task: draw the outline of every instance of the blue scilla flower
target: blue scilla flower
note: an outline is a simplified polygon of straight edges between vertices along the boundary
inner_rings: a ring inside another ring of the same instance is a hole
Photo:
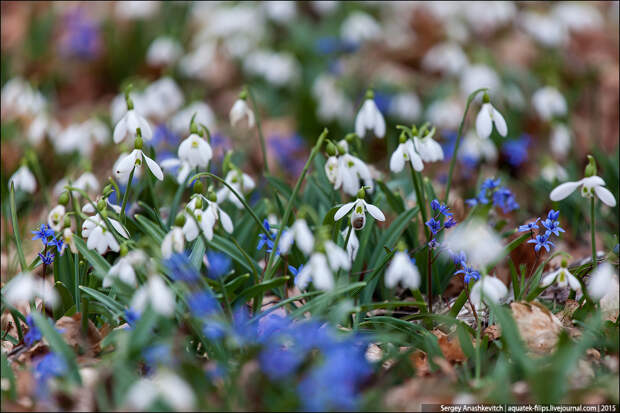
[[[79,8],[75,8],[65,15],[60,47],[61,52],[65,55],[81,59],[90,60],[96,57],[101,49],[101,34],[97,22],[88,16]]]
[[[472,279],[476,280],[476,281],[480,279],[480,273],[467,265],[464,261],[460,264],[462,265],[462,269],[459,270],[454,273],[455,275],[459,274],[463,274],[464,276],[464,281],[468,284]]]
[[[514,195],[512,193],[509,189],[505,187],[501,187],[493,193],[493,202],[494,206],[502,208],[503,212],[506,213],[510,212],[519,208],[519,206],[515,199]]]
[[[220,321],[215,319],[208,319],[203,326],[203,333],[209,340],[216,341],[222,338],[226,333],[226,325]]]
[[[427,244],[430,249],[435,249],[440,246],[440,243],[434,238],[427,243]]]
[[[227,275],[231,267],[231,260],[229,256],[223,253],[218,252],[211,250],[206,253],[209,266],[209,270],[208,274],[209,278],[213,279],[217,279],[223,276]]]
[[[183,253],[174,253],[167,259],[163,260],[164,265],[169,269],[170,277],[176,281],[180,281],[190,283],[196,282],[200,279],[200,275],[198,271],[189,259],[187,255]]]
[[[461,251],[457,253],[452,253],[450,256],[454,263],[454,265],[458,267],[462,265],[464,266],[464,264],[467,260],[467,257],[464,251]]]
[[[219,303],[215,297],[211,292],[207,290],[203,290],[192,294],[188,297],[188,305],[191,312],[194,316],[200,318],[216,313],[220,311]]]
[[[448,229],[456,225],[457,223],[457,221],[451,216],[444,222],[444,226],[447,230]]]
[[[441,229],[442,226],[440,221],[439,221],[434,218],[432,218],[426,222],[425,225],[429,227],[429,228],[433,234],[437,234]]]
[[[488,198],[487,197],[487,189],[482,188],[479,192],[477,196],[474,198],[468,199],[465,201],[469,206],[484,205],[488,204],[490,202]]]
[[[557,221],[559,217],[560,213],[560,211],[555,211],[552,209],[548,212],[547,219],[554,221]]]
[[[24,336],[24,342],[27,346],[31,346],[42,338],[42,335],[40,331],[37,327],[30,313],[26,318],[26,322],[28,327],[28,332]]]
[[[431,209],[437,213],[435,214],[442,214],[445,216],[452,216],[453,214],[449,212],[449,208],[446,204],[441,203],[436,199],[434,199],[431,203]]]
[[[148,143],[153,146],[157,146],[160,144],[167,144],[172,146],[176,146],[179,142],[179,138],[172,130],[167,127],[165,123],[161,123],[154,128],[153,134],[153,138]]]
[[[525,232],[532,231],[535,229],[539,229],[539,227],[537,224],[540,219],[538,216],[534,222],[530,222],[530,223],[519,226],[518,229],[519,232]]]
[[[35,235],[32,239],[32,240],[36,240],[40,239],[43,244],[47,246],[48,240],[48,238],[53,237],[54,237],[54,232],[48,225],[44,224],[42,224],[39,229],[40,230],[31,231],[31,233]]]
[[[290,272],[294,277],[294,281],[296,285],[297,282],[297,279],[299,274],[303,268],[304,266],[302,263],[297,269],[289,264],[288,268]]]
[[[527,161],[528,157],[528,148],[530,144],[530,137],[527,135],[523,135],[517,139],[504,142],[502,146],[502,154],[508,159],[508,163],[513,167],[517,167],[521,165]]]
[[[64,243],[64,241],[62,237],[58,237],[60,238],[53,238],[53,239],[49,241],[48,245],[51,246],[55,247],[57,250],[57,251],[61,251],[63,247]]]
[[[527,243],[531,243],[535,244],[534,248],[536,252],[540,252],[539,251],[543,246],[549,253],[550,249],[550,246],[554,246],[553,242],[549,241],[549,236],[546,234],[536,235],[535,239],[528,240]]]
[[[552,234],[556,236],[560,236],[560,232],[566,232],[560,226],[559,222],[555,220],[547,219],[546,220],[542,222],[543,227],[546,228],[546,235],[548,238]]]
[[[124,310],[124,317],[127,323],[130,327],[134,327],[140,317],[140,315],[138,312],[131,308]]]
[[[286,347],[278,343],[271,343],[264,348],[259,355],[259,364],[261,369],[270,379],[275,380],[285,379],[297,370],[307,355],[296,346]]]
[[[271,253],[274,245],[272,231],[269,224],[268,220],[264,218],[263,225],[267,232],[268,233],[262,232],[259,235],[259,240],[257,246],[257,250],[261,250],[265,246],[267,247],[266,250],[267,253]]]
[[[159,366],[168,366],[172,365],[173,361],[173,357],[170,345],[166,344],[156,344],[147,347],[141,352],[146,364],[150,374]]]
[[[44,254],[41,252],[42,253],[38,253],[38,255],[40,258],[43,264],[48,265],[49,265],[53,264],[55,255],[52,252],[48,251]]]
[[[59,377],[63,375],[67,372],[67,365],[63,357],[56,353],[51,352],[47,354],[39,359],[34,368],[34,375],[37,381],[44,382],[53,377]]]
[[[500,178],[495,179],[493,178],[488,178],[484,180],[481,186],[481,189],[487,190],[491,190],[491,191],[499,187],[501,180]]]

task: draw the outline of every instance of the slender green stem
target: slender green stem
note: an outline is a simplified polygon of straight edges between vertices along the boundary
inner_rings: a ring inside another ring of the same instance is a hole
[[[265,139],[262,131],[261,120],[256,103],[254,96],[251,89],[247,87],[248,94],[252,103],[252,107],[255,117],[256,122],[256,126],[259,136],[263,158],[264,168],[269,174],[269,168],[267,154],[266,150]]]
[[[345,252],[347,251],[348,241],[349,241],[352,230],[353,227],[350,224],[349,226],[345,240],[344,247],[342,248],[346,251]]]
[[[427,287],[428,309],[429,313],[432,313],[432,297],[433,293],[432,286],[432,249],[429,247],[427,251]]]
[[[480,320],[476,315],[476,322],[477,326],[476,331],[476,340],[475,363],[475,374],[476,384],[478,384],[480,380],[481,370],[481,330],[481,324]],[[474,314],[476,314],[476,310],[473,308]]]
[[[450,192],[453,173],[457,157],[464,126],[468,111],[471,103],[475,98],[478,93],[488,90],[488,88],[480,88],[470,94],[467,100],[466,107],[462,118],[460,124],[455,145],[450,164],[448,176],[446,186],[446,190],[444,199],[444,203],[448,205],[449,196],[449,192]]]
[[[411,176],[414,187],[416,193],[416,197],[422,219],[422,225],[425,231],[427,239],[431,238],[430,237],[430,233],[428,228],[425,224],[427,221],[426,209],[426,205],[424,194],[420,184],[418,180],[418,172],[414,170],[414,168],[410,165]]]
[[[121,209],[120,216],[121,222],[124,226],[125,225],[126,221],[125,209],[128,201],[128,197],[135,170],[135,166],[134,166],[130,174],[125,192],[123,196],[122,204]]]
[[[222,279],[223,278],[221,275],[219,278],[218,276],[218,280],[221,290],[222,288],[222,292],[226,306],[228,312],[231,317],[232,317],[233,311],[232,313],[232,309],[224,283]]]
[[[22,247],[19,231],[16,212],[15,199],[15,191],[14,184],[12,181],[10,191],[10,204],[11,218],[12,224],[16,247],[21,269],[21,271],[27,271],[27,266],[25,258]]]
[[[75,297],[76,312],[80,312],[80,301],[79,286],[80,282],[79,271],[79,256],[76,254],[74,254],[74,293]]]
[[[595,229],[595,199],[593,196],[590,200],[590,207],[591,229],[591,237],[592,259],[592,269],[596,268],[597,264],[596,250]]]

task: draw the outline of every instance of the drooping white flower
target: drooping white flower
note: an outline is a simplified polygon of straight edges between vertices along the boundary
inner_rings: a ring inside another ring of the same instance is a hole
[[[346,42],[357,44],[362,43],[366,41],[378,39],[382,33],[381,27],[371,15],[360,11],[354,11],[348,15],[346,19],[342,23],[340,29],[340,37]]]
[[[335,76],[328,74],[322,74],[315,78],[312,88],[312,93],[317,103],[317,114],[318,118],[325,122],[338,121],[343,124],[349,124],[355,115],[353,104],[343,90]]]
[[[595,300],[600,300],[614,290],[617,292],[618,288],[618,281],[617,270],[612,265],[606,262],[598,266],[592,274],[588,287],[588,293],[591,298]]]
[[[54,308],[59,302],[59,298],[58,294],[52,285],[44,279],[37,277],[28,272],[23,272],[18,274],[10,280],[4,288],[3,296],[7,303],[13,306],[30,302],[32,300],[37,297],[42,299],[45,303]]]
[[[463,10],[466,18],[473,30],[479,33],[490,33],[511,22],[514,18],[517,12],[517,8],[513,2],[496,2],[474,1],[469,3]]]
[[[459,153],[459,159],[467,160],[471,160],[478,162],[484,159],[489,162],[496,162],[498,155],[497,149],[492,140],[480,138],[475,131],[470,130],[464,137]]]
[[[306,288],[311,280],[316,288],[322,290],[331,290],[334,286],[334,281],[332,272],[328,264],[325,254],[316,251],[310,258],[307,264],[300,271],[296,279],[297,286],[302,290]]]
[[[148,168],[158,180],[163,180],[163,173],[159,165],[153,160],[144,154],[141,149],[134,149],[131,153],[121,160],[115,168],[115,174],[121,180],[129,179],[128,178],[134,168],[137,170],[141,169],[143,161],[146,162]]]
[[[261,76],[270,83],[276,86],[284,86],[288,84],[294,84],[299,80],[301,68],[299,63],[293,54],[286,52],[277,52],[262,49],[264,50],[253,50],[246,56],[243,62],[243,68],[245,72],[252,75]]]
[[[24,164],[10,177],[9,182],[9,189],[12,183],[16,191],[20,190],[31,194],[34,193],[37,187],[37,184],[34,176],[27,166]]]
[[[488,88],[491,92],[495,92],[499,91],[501,84],[500,79],[495,70],[488,66],[483,64],[474,64],[466,67],[461,73],[460,86],[461,91],[464,97],[468,96],[476,90],[483,88]],[[480,99],[479,94],[477,99]]]
[[[143,117],[134,109],[129,109],[123,116],[116,125],[113,134],[113,139],[115,143],[119,143],[124,140],[128,136],[133,137],[137,136],[137,129],[139,128],[143,139],[147,140],[151,140],[153,135],[151,128],[147,120]]]
[[[99,144],[104,144],[108,142],[110,136],[110,132],[108,127],[105,123],[100,120],[96,118],[91,118],[82,123],[81,126],[86,136],[93,141]]]
[[[547,47],[561,47],[568,39],[568,33],[565,26],[562,24],[558,24],[558,21],[554,18],[552,16],[532,11],[525,11],[520,14],[520,23],[524,30],[538,42]]]
[[[558,270],[554,271],[542,278],[541,283],[541,287],[547,287],[555,281],[559,287],[564,287],[569,286],[571,289],[576,291],[581,290],[581,285],[576,277],[570,273],[566,267],[566,263],[564,261],[561,266]]]
[[[294,1],[264,1],[263,6],[267,15],[273,20],[280,23],[285,23],[291,21],[295,18],[296,14],[296,6]]]
[[[419,118],[422,108],[420,100],[415,93],[401,93],[396,95],[391,99],[389,107],[389,113],[393,116],[399,119],[410,123],[415,121]]]
[[[341,269],[345,270],[349,270],[351,266],[351,262],[347,253],[343,249],[333,242],[329,240],[324,242],[324,247],[326,252],[327,260],[331,269],[335,271]]]
[[[142,378],[132,385],[127,394],[126,399],[127,405],[137,411],[146,411],[159,397],[175,411],[191,411],[195,405],[196,398],[191,387],[182,379],[174,373],[158,368],[154,376],[149,378]]]
[[[493,262],[501,256],[503,249],[501,238],[483,220],[475,219],[469,222],[460,224],[449,231],[444,238],[443,246],[453,251],[463,251],[468,258],[468,262],[475,268],[484,268],[489,264]]]
[[[98,253],[102,255],[106,252],[108,248],[113,251],[118,252],[120,247],[114,236],[107,227],[105,222],[98,213],[95,215],[87,218],[82,225],[82,237],[86,239],[87,237],[87,247],[90,249],[97,250]],[[108,217],[107,219],[115,230],[122,236],[128,239],[129,235],[127,231],[120,222]]]
[[[27,135],[29,142],[33,145],[38,145],[47,135],[50,139],[54,140],[60,132],[60,124],[48,114],[43,112],[37,115],[32,121],[28,127]]]
[[[351,231],[348,242],[346,246],[347,253],[352,264],[355,259],[359,249],[359,239],[357,238],[356,231]],[[341,233],[342,237],[346,240],[347,234],[349,230],[346,227]]]
[[[142,113],[160,121],[166,120],[173,114],[183,105],[184,101],[183,93],[174,80],[170,77],[163,77],[152,83],[145,89],[143,94],[144,108]]]
[[[66,211],[64,205],[57,205],[49,212],[48,217],[48,224],[55,232],[59,231],[62,227],[64,222],[64,218]]]
[[[350,154],[346,153],[338,158],[338,174],[334,185],[334,189],[338,189],[341,187],[346,194],[353,196],[357,194],[357,192],[361,186],[361,181],[363,181],[364,186],[369,187],[368,191],[372,192],[374,186],[369,167],[360,159]]]
[[[446,42],[435,45],[427,51],[422,61],[423,68],[430,71],[450,75],[458,75],[469,63],[468,59],[466,55],[459,44],[455,42]]]
[[[402,251],[399,251],[395,253],[390,264],[385,273],[385,284],[387,288],[393,288],[400,282],[403,287],[415,289],[419,288],[420,282],[420,275],[416,266],[406,252]]]
[[[52,141],[55,151],[60,154],[68,154],[77,151],[83,156],[90,157],[94,148],[94,144],[92,140],[86,132],[86,129],[80,124],[74,123],[76,124],[71,124],[64,129],[58,134],[57,138]]]
[[[184,249],[184,235],[182,227],[174,226],[166,235],[163,240],[161,246],[161,250],[163,258],[167,259],[171,257],[173,253],[182,253]]]
[[[255,120],[254,114],[248,105],[246,99],[242,98],[238,98],[235,102],[232,107],[229,114],[231,124],[233,127],[240,121],[245,117],[247,118],[247,123],[250,128],[254,126]]]
[[[556,156],[562,158],[568,155],[571,145],[571,133],[569,129],[566,125],[558,123],[559,124],[554,125],[553,129],[551,133],[550,146],[552,153]]]
[[[569,30],[578,31],[590,29],[595,29],[601,27],[604,23],[602,15],[596,7],[591,4],[587,4],[576,2],[564,1],[566,2],[559,2],[554,5],[551,15],[555,18],[557,22],[565,27]]]
[[[330,183],[335,184],[338,178],[338,168],[339,164],[337,156],[330,156],[327,160],[325,164],[325,171],[327,178]]]
[[[243,196],[255,188],[255,184],[253,179],[250,176],[235,168],[227,173],[225,180],[238,194]],[[242,209],[243,205],[239,200],[227,186],[224,186],[216,192],[217,198],[217,202],[220,203],[227,199],[237,206],[237,208]]]
[[[220,222],[223,228],[227,233],[231,234],[234,229],[232,221],[229,215],[223,210],[219,206],[217,202],[211,200],[207,200],[207,207],[204,214],[211,215],[214,219],[207,221],[214,225],[218,221]],[[210,240],[212,239],[213,230],[211,228],[211,238],[207,238]],[[214,195],[212,199],[217,199]]]
[[[553,183],[557,181],[563,181],[568,178],[568,174],[564,168],[560,165],[554,161],[550,161],[545,164],[542,168],[540,173],[542,178],[548,182]]]
[[[494,108],[492,104],[488,100],[488,95],[485,94],[484,98],[484,102],[481,107],[476,119],[476,131],[479,137],[483,139],[486,139],[490,137],[494,124],[497,131],[502,137],[506,137],[508,131],[506,122],[501,113]]]
[[[581,195],[586,198],[592,198],[595,194],[602,202],[611,207],[616,206],[616,201],[614,195],[605,187],[606,183],[601,177],[595,175],[573,182],[566,182],[556,187],[550,194],[550,199],[553,201],[559,201],[565,199],[579,187],[581,187]]]
[[[182,184],[189,175],[192,169],[188,161],[181,161],[180,159],[172,157],[161,161],[161,167],[165,170],[177,170],[177,183]]]
[[[461,103],[459,100],[451,99],[446,99],[442,100],[437,100],[431,103],[427,109],[426,113],[426,117],[432,124],[437,125],[444,130],[456,130],[458,127],[461,120],[461,113],[463,113],[463,108]]]
[[[116,171],[121,163],[130,154],[126,152],[122,152],[117,159],[114,164],[112,170]],[[129,178],[130,173],[124,173],[116,176],[116,178],[120,184],[127,185]],[[142,168],[136,168],[134,172],[134,178],[138,178],[142,176]]]
[[[433,139],[436,129],[434,126],[433,129],[424,136],[422,137],[414,136],[414,143],[415,149],[424,162],[434,162],[439,161],[444,159],[444,155],[443,150],[440,144]]]
[[[151,66],[166,66],[172,64],[178,60],[182,53],[182,47],[175,39],[165,36],[159,36],[150,45],[147,51],[146,62]]]
[[[105,288],[112,286],[116,278],[128,285],[132,286],[136,286],[136,276],[134,266],[143,264],[146,260],[145,254],[139,250],[130,251],[126,256],[120,258],[109,270],[103,280],[102,286]]]
[[[473,285],[470,294],[471,301],[476,308],[480,308],[483,302],[487,302],[490,301],[494,303],[498,303],[508,294],[508,290],[505,284],[497,278],[493,276],[484,276]]]
[[[356,230],[360,230],[364,228],[366,221],[366,210],[376,219],[379,221],[384,221],[385,217],[381,210],[377,207],[364,201],[365,200],[361,198],[356,199],[358,200],[342,205],[336,212],[334,216],[334,221],[337,221],[344,217],[349,211],[353,210],[351,217],[351,225]]]
[[[98,193],[100,186],[98,180],[95,175],[90,172],[85,172],[71,185],[74,187],[82,190],[88,193]]]
[[[201,209],[197,208],[193,209],[189,207],[190,211],[185,211],[185,222],[182,228],[184,234],[187,241],[190,242],[197,238],[202,230],[206,237],[209,241],[213,236],[213,229],[215,218],[211,213],[207,214]]]
[[[119,18],[132,20],[137,19],[146,19],[153,16],[160,8],[159,2],[155,1],[142,1],[132,0],[115,4],[115,13]]]
[[[164,316],[170,316],[174,313],[175,305],[175,298],[173,293],[166,285],[160,276],[156,275],[150,275],[147,282],[138,289],[134,295],[131,302],[131,308],[135,309],[137,312],[142,313],[150,304],[150,308],[157,313]]]
[[[59,253],[61,255],[63,254],[66,247],[69,246],[70,249],[72,253],[76,254],[78,253],[77,248],[75,244],[73,230],[72,232],[71,228],[67,227],[68,228],[64,228],[62,236],[63,238],[63,244]]]
[[[314,244],[314,237],[305,220],[303,219],[297,219],[291,227],[282,234],[279,244],[280,251],[284,254],[288,254],[292,246],[293,242],[295,242],[297,246],[304,254],[309,255],[312,251]]]
[[[400,143],[390,158],[390,170],[396,173],[402,171],[407,161],[411,163],[412,167],[417,171],[421,171],[424,167],[422,159],[415,149],[413,141],[410,139],[406,139],[405,141]]]
[[[546,86],[536,91],[532,96],[532,103],[539,117],[547,121],[555,117],[561,117],[565,115],[567,111],[567,104],[565,99],[561,93],[555,88],[550,86]]]
[[[372,92],[368,92],[366,98],[357,115],[355,121],[355,133],[361,138],[363,138],[368,130],[372,131],[375,136],[379,138],[383,138],[385,134],[386,128],[384,117],[379,110],[374,101]]]
[[[206,168],[212,157],[212,149],[208,142],[199,136],[198,134],[193,133],[179,145],[178,153],[179,159],[181,162],[187,162],[191,169],[198,167],[202,168]]]

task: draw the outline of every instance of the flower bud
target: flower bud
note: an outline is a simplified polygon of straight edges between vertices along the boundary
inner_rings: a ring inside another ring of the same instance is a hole
[[[59,196],[58,201],[58,203],[61,205],[66,206],[69,200],[69,195],[67,191],[65,191]]]
[[[216,202],[217,201],[217,197],[215,193],[213,191],[209,191],[207,198],[212,202]]]
[[[69,216],[65,215],[63,223],[63,228],[70,228],[71,224],[71,220]]]
[[[180,212],[180,213],[177,214],[175,218],[174,225],[182,228],[185,223],[186,219],[184,214]]]
[[[562,259],[561,263],[561,267],[563,268],[567,268],[567,261],[566,259]]]
[[[418,130],[416,126],[417,125],[412,125],[411,130],[413,136],[417,136],[418,134]]]
[[[193,193],[198,194],[202,194],[203,190],[203,185],[201,181],[197,180],[196,180],[193,186]]]
[[[202,210],[203,205],[202,198],[203,197],[197,197],[195,205],[196,210],[197,209]]]
[[[139,127],[137,130],[137,132],[138,132],[134,142],[134,148],[140,150],[142,150],[143,146],[143,140],[141,136],[141,132]]]
[[[331,156],[336,156],[338,152],[338,151],[335,144],[330,141],[327,143],[326,150],[328,155]]]
[[[585,177],[590,177],[596,175],[597,175],[597,167],[596,162],[593,156],[589,155],[587,156],[589,161],[589,162],[585,169]]]
[[[368,89],[366,92],[365,98],[368,99],[374,99],[374,91],[372,89]]]
[[[127,243],[122,243],[120,247],[120,254],[122,258],[128,254],[128,248],[126,244]]]
[[[106,203],[104,199],[99,199],[99,201],[97,203],[97,208],[100,212],[101,211],[105,210],[106,207]]]
[[[401,134],[399,138],[399,143],[401,143],[401,144],[406,142],[407,141],[407,137],[404,131],[402,132],[401,133]]]
[[[487,92],[484,92],[483,97],[483,103],[490,103],[490,98]]]
[[[345,137],[345,141],[348,143],[353,143],[357,136],[355,133],[348,133]]]
[[[357,198],[360,199],[364,199],[365,197],[365,191],[364,187],[361,187],[358,192],[357,194]]]

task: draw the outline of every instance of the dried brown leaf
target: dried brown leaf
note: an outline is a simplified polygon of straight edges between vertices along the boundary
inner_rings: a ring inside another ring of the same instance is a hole
[[[561,321],[545,307],[535,302],[531,303],[525,302],[513,302],[510,306],[520,334],[529,349],[532,353],[540,355],[548,353],[552,351],[557,343],[559,335],[563,328]]]

